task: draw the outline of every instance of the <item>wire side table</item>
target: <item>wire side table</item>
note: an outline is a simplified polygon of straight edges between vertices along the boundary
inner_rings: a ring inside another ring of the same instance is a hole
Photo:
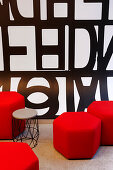
[[[38,143],[39,133],[39,129],[37,116],[37,112],[33,109],[32,109],[24,108],[26,109],[21,109],[14,111],[12,117],[13,115],[12,126],[12,131],[13,141],[16,142],[23,142],[28,143],[31,148],[34,148]],[[15,127],[16,129],[16,133],[20,135],[15,135]],[[21,129],[25,130],[21,133]]]

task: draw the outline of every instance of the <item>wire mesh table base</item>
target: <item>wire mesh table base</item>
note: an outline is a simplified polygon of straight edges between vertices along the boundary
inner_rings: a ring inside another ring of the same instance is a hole
[[[34,148],[38,143],[39,134],[38,119],[34,118],[36,119],[33,118],[25,120],[18,120],[14,118],[13,121],[13,141],[16,142],[23,142],[28,143],[28,145],[32,148]],[[15,133],[15,126],[16,128],[16,133],[20,135],[16,136]],[[26,129],[22,132],[21,134],[21,129]]]

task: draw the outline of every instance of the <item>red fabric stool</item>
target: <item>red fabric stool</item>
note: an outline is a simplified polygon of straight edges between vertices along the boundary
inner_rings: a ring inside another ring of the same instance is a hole
[[[20,94],[16,92],[0,92],[0,139],[12,139],[12,114],[15,110],[20,109],[25,107],[25,105],[24,96],[23,96]],[[16,132],[16,129],[15,130]]]
[[[24,143],[7,142],[0,142],[0,169],[3,170],[39,170],[39,161],[37,157],[29,146],[28,144]]]
[[[102,128],[101,143],[103,145],[113,145],[113,101],[95,101],[93,102],[89,105],[89,106],[87,110],[90,114],[94,115],[101,119],[102,123]]]
[[[87,113],[83,112],[66,112],[68,113],[64,113],[54,120],[53,125],[53,142],[55,149],[65,156],[66,158],[71,159],[90,158],[92,158],[96,152],[100,144],[101,126],[101,120]]]

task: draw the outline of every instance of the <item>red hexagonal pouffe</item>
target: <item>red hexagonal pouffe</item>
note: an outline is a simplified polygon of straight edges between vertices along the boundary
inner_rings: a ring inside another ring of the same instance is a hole
[[[100,144],[101,128],[101,120],[98,118],[87,113],[83,112],[68,112],[64,113],[54,120],[53,125],[53,142],[55,149],[65,156],[66,158],[71,159],[90,158],[92,158],[96,152]]]
[[[113,145],[113,101],[96,101],[92,102],[89,106],[87,110],[90,114],[95,116],[101,119],[102,123],[102,127],[101,132],[102,130],[101,139],[101,144],[104,145]]]
[[[20,109],[25,107],[25,103],[24,96],[23,96],[20,94],[16,92],[0,92],[0,139],[12,139],[12,114],[15,110]],[[24,125],[23,127],[20,132],[22,132],[24,129]],[[16,133],[16,126],[15,128],[15,134],[18,135],[18,133]],[[23,124],[25,123],[24,121]]]
[[[0,142],[0,154],[1,152],[0,161],[0,169],[3,170],[39,170],[39,162],[38,158],[32,150],[28,144],[24,143],[7,142]]]

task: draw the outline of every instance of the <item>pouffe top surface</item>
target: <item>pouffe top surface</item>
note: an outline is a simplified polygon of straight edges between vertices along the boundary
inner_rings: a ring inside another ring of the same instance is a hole
[[[97,128],[97,127],[100,123],[102,121],[98,118],[85,112],[66,112],[64,113],[54,120],[54,124],[56,124],[65,129],[68,130],[74,131],[77,130],[77,131],[81,130],[85,131],[83,130],[88,130],[92,129],[90,130]]]
[[[1,163],[0,167],[1,167],[6,170],[6,169],[17,170],[33,169],[33,170],[35,169],[31,167],[33,166],[34,168],[34,164],[39,161],[38,160],[37,156],[35,154],[29,146],[28,144],[24,143],[7,142],[0,142],[0,155],[1,153],[0,161]]]
[[[5,102],[10,103],[11,103],[23,97],[22,95],[16,92],[12,91],[12,92],[7,91],[5,92],[0,92],[0,103],[7,103]]]
[[[95,101],[91,103],[88,108],[88,112],[92,112],[98,115],[103,116],[101,115],[108,116],[113,116],[113,101]]]

